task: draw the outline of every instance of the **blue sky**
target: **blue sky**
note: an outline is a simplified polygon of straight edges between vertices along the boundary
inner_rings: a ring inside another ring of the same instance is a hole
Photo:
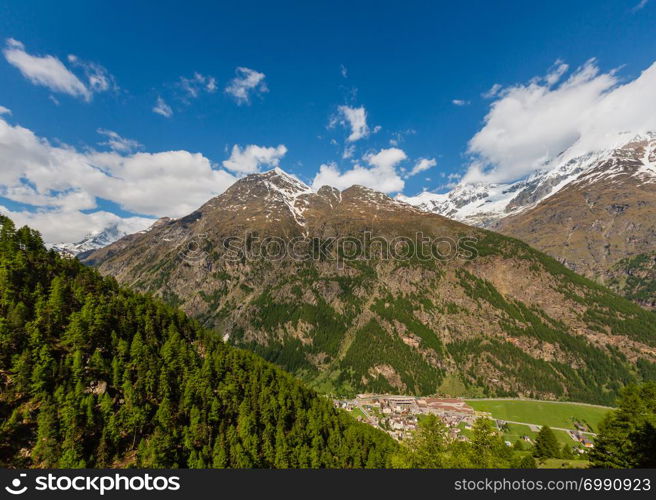
[[[568,64],[563,80],[588,63],[601,75],[613,75],[603,92],[637,79],[656,60],[656,2],[625,1],[471,2],[159,2],[150,4],[134,2],[36,2],[22,0],[0,4],[0,35],[5,57],[0,58],[0,106],[10,110],[0,115],[17,137],[19,125],[50,145],[88,157],[113,149],[115,155],[185,151],[192,156],[178,159],[189,175],[206,175],[218,192],[238,176],[276,164],[312,185],[322,164],[329,167],[321,179],[343,183],[366,176],[364,170],[380,168],[395,174],[379,189],[411,195],[426,189],[439,190],[472,168],[470,140],[485,127],[490,106],[504,96],[482,97],[496,84],[506,89],[557,73],[559,65]],[[35,224],[48,227],[56,214],[107,212],[124,218],[168,215],[165,208],[92,189],[96,181],[67,185],[16,171],[13,179],[0,179],[3,189],[0,204],[11,213],[31,212],[43,215]],[[20,55],[56,58],[81,84],[38,80],[39,70],[21,63]],[[112,217],[76,220],[69,228],[57,228],[63,240],[74,238],[87,229],[95,230]],[[191,184],[188,202],[177,203],[170,216],[195,207],[205,194]],[[116,176],[117,158],[100,158],[94,167]],[[488,161],[503,161],[504,156],[483,146],[472,152]],[[159,167],[147,167],[133,182],[148,183]],[[58,205],[47,199],[72,195],[86,200]],[[366,113],[366,128],[355,129],[349,119],[358,119],[356,110]],[[157,158],[165,162],[164,173],[176,168],[170,158]],[[159,99],[166,116],[153,111]],[[225,167],[237,145],[233,159],[233,171]],[[424,159],[421,173],[408,175]],[[73,171],[61,170],[62,177],[77,175]],[[221,170],[225,175],[208,174],[207,170]],[[0,154],[17,154],[7,146]]]

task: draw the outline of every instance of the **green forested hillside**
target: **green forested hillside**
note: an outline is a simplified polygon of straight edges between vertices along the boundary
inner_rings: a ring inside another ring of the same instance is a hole
[[[649,309],[656,309],[656,252],[650,252],[623,259],[615,264],[609,271],[609,277],[608,284],[612,289]]]
[[[180,312],[152,298],[129,292],[72,259],[64,259],[45,249],[38,233],[26,228],[16,230],[12,222],[2,216],[0,240],[0,465],[11,467],[287,467],[382,467],[395,444],[388,436],[334,409],[332,405],[289,375],[253,355],[226,345]]]

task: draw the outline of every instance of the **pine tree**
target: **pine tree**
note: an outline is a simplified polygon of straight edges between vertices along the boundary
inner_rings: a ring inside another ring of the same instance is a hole
[[[560,447],[557,439],[552,429],[547,426],[542,426],[535,440],[535,445],[533,453],[534,457],[543,459],[548,458],[558,458],[560,455]]]
[[[525,469],[533,469],[537,468],[537,463],[533,456],[529,455],[527,455],[522,458],[518,464],[518,468]]]
[[[624,389],[618,402],[618,409],[609,413],[600,424],[599,431],[594,443],[594,449],[588,454],[593,467],[616,468],[656,467],[656,382],[649,382],[639,386],[630,386]]]
[[[42,467],[56,467],[60,456],[59,440],[58,425],[57,427],[58,418],[56,410],[53,404],[49,401],[45,401],[38,412],[37,423],[36,442],[32,453],[33,459],[35,463]]]
[[[573,454],[571,445],[565,444],[564,444],[561,450],[560,454],[560,458],[567,459],[571,459],[575,456]]]
[[[441,468],[445,467],[445,453],[448,448],[448,429],[440,418],[434,415],[430,415],[420,422],[418,429],[410,440],[404,446],[399,454],[395,456],[393,463],[394,467],[407,468]]]
[[[474,467],[483,468],[500,468],[508,466],[508,462],[511,457],[512,452],[505,444],[501,435],[496,430],[489,419],[480,418],[475,423],[473,427],[469,457],[471,463]]]

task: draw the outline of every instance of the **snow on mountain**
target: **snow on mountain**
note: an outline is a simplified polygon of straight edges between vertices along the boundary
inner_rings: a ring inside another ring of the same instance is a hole
[[[304,195],[309,195],[315,193],[312,189],[304,183],[295,177],[287,173],[278,167],[275,168],[261,175],[264,180],[265,184],[272,194],[282,201],[289,210],[297,223],[302,226],[305,224],[303,214],[308,204],[308,200],[303,198]]]
[[[449,192],[441,194],[426,192],[410,197],[399,195],[397,199],[422,209],[477,226],[487,227],[507,216],[520,213],[548,198],[573,182],[590,182],[606,179],[628,172],[638,177],[644,182],[656,182],[656,134],[649,133],[634,136],[619,147],[575,156],[573,151],[567,150],[529,177],[508,184],[462,183]],[[646,143],[639,168],[635,169],[634,145]]]
[[[128,235],[136,232],[141,233],[149,231],[160,224],[171,219],[164,217],[144,229],[138,230],[138,226],[134,227],[125,227],[120,222],[116,222],[109,225],[101,231],[92,232],[85,236],[82,240],[72,243],[58,243],[50,245],[51,248],[64,255],[75,256],[81,253],[104,247]]]

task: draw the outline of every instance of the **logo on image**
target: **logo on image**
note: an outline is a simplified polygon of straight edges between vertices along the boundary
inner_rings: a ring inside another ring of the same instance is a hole
[[[6,486],[5,489],[7,492],[13,495],[20,495],[26,492],[28,488],[24,485],[21,489],[21,479],[16,478],[11,481],[11,486]],[[20,478],[26,477],[26,473],[21,473]]]

